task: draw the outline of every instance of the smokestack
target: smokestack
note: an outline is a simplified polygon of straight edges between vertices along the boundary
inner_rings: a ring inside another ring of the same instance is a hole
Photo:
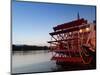
[[[77,14],[77,18],[79,21],[80,18],[79,11]]]

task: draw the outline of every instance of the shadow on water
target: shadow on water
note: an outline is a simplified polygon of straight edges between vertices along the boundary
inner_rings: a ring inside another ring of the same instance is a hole
[[[55,70],[56,72],[61,71],[69,71],[82,70],[89,70],[96,69],[96,65],[90,64],[76,64],[70,63],[66,65],[65,64],[63,65],[57,65],[57,69]]]

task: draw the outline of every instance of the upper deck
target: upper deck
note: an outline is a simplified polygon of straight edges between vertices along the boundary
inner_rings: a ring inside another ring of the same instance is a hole
[[[54,31],[57,31],[63,29],[61,30],[68,28],[81,25],[84,23],[88,23],[86,22],[88,21],[82,18],[80,19],[78,19],[71,22],[66,23],[59,25],[58,25],[55,27],[53,27]]]

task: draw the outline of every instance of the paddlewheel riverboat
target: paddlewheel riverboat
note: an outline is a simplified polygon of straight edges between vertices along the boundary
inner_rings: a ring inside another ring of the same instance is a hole
[[[93,61],[95,61],[95,52],[96,54],[95,49],[96,49],[95,46],[96,39],[95,36],[95,23],[88,23],[87,20],[86,20],[83,18],[79,18],[75,20],[70,22],[55,26],[54,28],[53,26],[53,30],[54,32],[49,33],[51,36],[51,41],[48,41],[49,44],[50,42],[50,48],[52,52],[52,56],[51,60],[57,61],[56,62],[56,63],[61,65],[62,64],[66,65],[66,64],[70,63],[71,65],[72,63],[76,64],[80,63],[78,64],[89,64]]]

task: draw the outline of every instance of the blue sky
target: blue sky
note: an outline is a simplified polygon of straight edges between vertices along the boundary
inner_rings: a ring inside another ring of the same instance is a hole
[[[52,28],[57,25],[71,21],[77,19],[77,13],[79,12],[81,18],[85,18],[86,19],[90,22],[93,22],[91,21],[95,20],[95,6],[84,6],[76,5],[60,4],[41,3],[31,2],[19,2],[13,1],[12,4],[12,32],[13,44],[19,44],[36,45],[40,45],[45,46],[43,45],[48,45],[47,41],[51,40],[50,39],[50,35],[48,34],[54,30]]]

